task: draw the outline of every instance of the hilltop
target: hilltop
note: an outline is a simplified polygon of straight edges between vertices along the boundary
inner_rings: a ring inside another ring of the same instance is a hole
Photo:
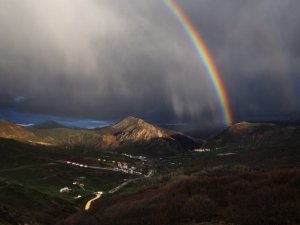
[[[211,140],[208,141],[207,146],[212,147],[238,146],[252,145],[253,146],[264,145],[271,146],[278,145],[276,146],[285,145],[300,145],[300,126],[282,125],[271,123],[259,123],[241,122],[233,125],[223,131],[217,135]]]

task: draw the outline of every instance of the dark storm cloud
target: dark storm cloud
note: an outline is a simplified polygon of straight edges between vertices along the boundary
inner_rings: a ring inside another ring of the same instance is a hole
[[[119,118],[131,114],[139,116],[189,119],[218,124],[222,123],[221,111],[212,86],[188,39],[174,17],[170,14],[161,1],[137,0],[65,0],[61,1],[55,0],[0,0],[0,82],[1,95],[0,108],[9,105],[10,99],[20,95],[27,98],[18,109],[33,112],[100,119],[110,119]],[[177,2],[182,6],[198,29],[211,50],[228,91],[235,117],[240,119],[260,116],[289,115],[299,111],[300,105],[290,97],[299,97],[295,82],[299,82],[299,51],[298,38],[300,33],[299,18],[300,13],[298,0],[260,0],[250,1],[230,0],[225,2],[220,0],[190,0]]]
[[[0,91],[0,108],[8,108],[13,107],[14,103],[12,96],[11,97],[8,93]]]
[[[190,44],[174,20],[168,13],[161,2],[137,1],[49,1],[28,0],[24,1],[7,1],[1,0],[1,48],[0,57],[1,79],[1,88],[14,95],[23,95],[27,97],[23,110],[80,116],[88,116],[96,118],[123,116],[129,114],[172,115],[188,115],[197,116],[205,104],[211,100],[208,94],[210,88],[198,88],[199,83],[209,84],[205,74],[203,79],[199,78],[198,73],[202,73],[202,68],[198,65],[197,60]],[[203,101],[198,101],[199,96],[203,96]]]
[[[210,0],[196,1],[197,0],[181,1],[181,2],[188,14],[196,24],[213,54],[220,70],[231,101],[233,111],[236,119],[243,119],[275,117],[284,117],[296,116],[299,112],[300,105],[297,99],[300,98],[297,86],[299,86],[300,68],[299,60],[300,10],[300,2],[296,0],[261,0],[249,1],[231,0],[225,2],[220,0],[208,1]]]

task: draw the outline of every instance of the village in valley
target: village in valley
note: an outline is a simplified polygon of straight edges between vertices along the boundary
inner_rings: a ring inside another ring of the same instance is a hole
[[[68,166],[78,168],[84,170],[88,170],[111,171],[116,173],[120,173],[125,175],[129,178],[124,178],[123,182],[114,187],[110,190],[98,191],[91,192],[86,186],[87,181],[89,178],[85,176],[80,176],[76,177],[70,185],[59,188],[59,192],[63,195],[70,195],[75,200],[83,198],[83,195],[78,192],[78,190],[87,194],[97,194],[101,193],[100,195],[106,192],[109,193],[113,193],[119,190],[135,180],[149,177],[154,174],[154,170],[150,168],[150,165],[147,157],[140,155],[133,155],[125,153],[119,154],[103,155],[92,160],[92,164],[90,159],[88,163],[80,163],[76,160],[63,160],[58,162]],[[104,188],[100,187],[98,188],[102,190]]]

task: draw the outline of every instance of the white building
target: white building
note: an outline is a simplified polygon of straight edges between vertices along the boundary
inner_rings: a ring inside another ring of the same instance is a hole
[[[69,193],[72,189],[67,188],[69,187],[65,187],[60,189],[60,193]]]

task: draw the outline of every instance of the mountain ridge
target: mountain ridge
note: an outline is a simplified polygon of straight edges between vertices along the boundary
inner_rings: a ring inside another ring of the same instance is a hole
[[[0,131],[3,131],[0,137],[5,138],[9,138],[32,143],[37,144],[60,146],[79,146],[92,149],[101,150],[108,150],[129,152],[150,153],[157,153],[161,154],[187,151],[199,146],[198,140],[192,138],[184,135],[178,132],[167,130],[151,124],[141,119],[130,116],[111,126],[106,127],[94,130],[80,130],[63,127],[55,128],[47,128],[43,129],[39,128],[24,128],[4,121],[5,126],[0,127]],[[11,127],[9,135],[4,131],[8,128],[4,127]],[[22,133],[27,134],[22,138]],[[18,135],[14,135],[14,129]],[[28,137],[32,137],[29,140]]]

